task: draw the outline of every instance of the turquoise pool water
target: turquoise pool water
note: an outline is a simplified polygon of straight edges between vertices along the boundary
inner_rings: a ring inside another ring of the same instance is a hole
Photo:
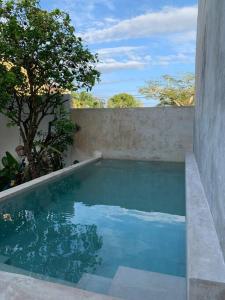
[[[112,278],[119,266],[123,266],[179,276],[185,276],[185,207],[184,184],[184,164],[142,162],[136,161],[103,160],[80,169],[60,180],[46,184],[0,205],[0,254],[9,257],[11,265],[25,270],[76,283],[85,272]]]

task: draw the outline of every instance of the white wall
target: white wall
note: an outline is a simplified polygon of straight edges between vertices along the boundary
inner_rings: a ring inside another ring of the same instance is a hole
[[[135,159],[146,160],[154,160],[171,161],[180,162],[184,160],[186,150],[192,150],[193,128],[194,107],[181,108],[175,107],[157,107],[155,108],[142,108],[120,109],[72,109],[72,120],[81,126],[81,130],[75,135],[75,139],[73,153],[73,159],[78,159],[92,155],[94,151],[101,151],[104,158]]]
[[[20,143],[20,141],[19,130],[16,128],[15,127],[11,128],[7,127],[8,119],[1,114],[0,115],[0,163],[1,165],[1,160],[5,152],[8,151],[15,156],[16,156],[15,149]]]

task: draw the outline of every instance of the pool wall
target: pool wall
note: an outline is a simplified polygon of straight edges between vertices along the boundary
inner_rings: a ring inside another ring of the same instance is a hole
[[[183,162],[185,158],[185,151],[192,150],[193,134],[194,107],[160,107],[148,108],[113,109],[75,109],[71,111],[71,116],[72,120],[80,125],[81,129],[74,138],[73,159],[87,157],[96,150],[101,151],[104,159],[124,159],[169,161],[174,162]]]

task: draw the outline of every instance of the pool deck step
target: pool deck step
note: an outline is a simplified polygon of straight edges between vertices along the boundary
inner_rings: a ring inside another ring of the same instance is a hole
[[[186,279],[184,278],[158,273],[149,272],[141,270],[130,268],[120,266],[117,271],[110,287],[108,295],[124,299],[131,300],[138,300],[142,299],[147,300],[186,300]]]
[[[93,292],[107,295],[111,286],[112,282],[112,279],[105,277],[95,275],[87,273],[85,273],[81,278],[76,287],[82,289]]]

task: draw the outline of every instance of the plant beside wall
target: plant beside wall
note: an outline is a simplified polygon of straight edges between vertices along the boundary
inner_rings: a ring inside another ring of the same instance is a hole
[[[31,178],[35,178],[52,170],[62,167],[62,154],[72,142],[72,137],[75,127],[68,118],[68,114],[65,108],[65,103],[71,99],[61,95],[71,91],[82,89],[90,90],[98,80],[100,73],[94,68],[98,61],[97,56],[92,54],[83,44],[81,38],[76,36],[69,15],[57,9],[50,12],[41,9],[38,0],[12,0],[4,1],[0,0],[0,112],[9,118],[9,125],[18,127],[22,140]],[[42,123],[47,123],[46,131],[40,129]],[[51,167],[45,162],[49,160],[53,163]]]
[[[22,167],[16,159],[8,152],[7,151],[5,155],[2,159],[2,169],[0,166],[0,191],[14,186],[18,184],[22,183],[23,179],[23,171],[24,171]]]

